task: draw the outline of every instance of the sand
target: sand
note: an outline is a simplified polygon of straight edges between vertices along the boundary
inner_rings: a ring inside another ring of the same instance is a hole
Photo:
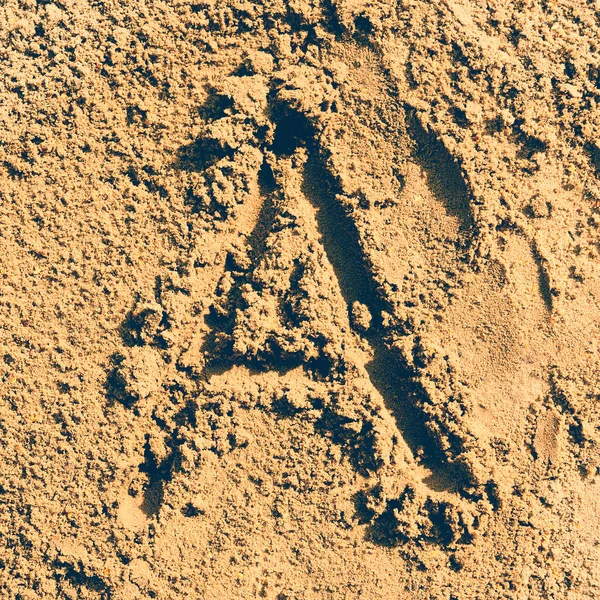
[[[600,597],[600,344],[600,44],[600,3],[580,0],[305,0],[253,2],[249,0],[131,0],[5,0],[0,9],[0,597],[10,599],[168,599],[590,599]]]

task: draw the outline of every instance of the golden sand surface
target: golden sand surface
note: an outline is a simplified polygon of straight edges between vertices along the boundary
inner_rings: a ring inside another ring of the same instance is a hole
[[[0,598],[63,600],[197,599],[346,600],[592,599],[600,597],[600,108],[600,2],[589,0],[55,0],[3,0],[0,11]]]

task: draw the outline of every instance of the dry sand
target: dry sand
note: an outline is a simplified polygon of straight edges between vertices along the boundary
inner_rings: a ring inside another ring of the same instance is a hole
[[[600,4],[591,0],[265,0],[131,0],[4,0],[0,9],[0,570],[0,598],[15,599],[447,599],[600,598],[600,343]]]

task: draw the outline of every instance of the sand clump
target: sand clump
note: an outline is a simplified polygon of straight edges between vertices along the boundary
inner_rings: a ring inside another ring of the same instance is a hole
[[[598,501],[600,425],[598,375],[600,172],[598,9],[592,2],[295,1],[117,2],[13,0],[0,7],[2,51],[0,105],[0,255],[1,425],[0,596],[13,599],[58,598],[596,598],[600,587]]]

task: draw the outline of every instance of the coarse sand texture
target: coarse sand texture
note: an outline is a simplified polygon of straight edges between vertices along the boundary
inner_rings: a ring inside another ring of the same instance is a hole
[[[3,0],[0,11],[0,598],[10,600],[165,600],[210,599],[331,600],[594,600],[600,596],[600,3],[592,0],[61,0]]]

